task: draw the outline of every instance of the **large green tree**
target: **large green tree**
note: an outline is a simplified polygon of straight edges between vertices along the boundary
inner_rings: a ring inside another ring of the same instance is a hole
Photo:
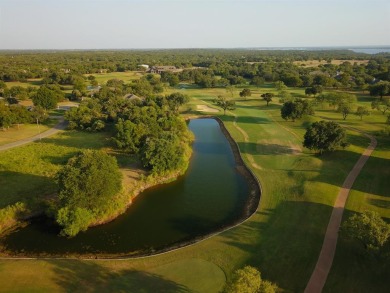
[[[113,140],[118,148],[122,149],[131,153],[137,153],[143,142],[143,139],[149,134],[148,127],[144,123],[138,122],[140,123],[135,123],[129,120],[125,120],[120,118],[115,126],[116,128],[116,134]]]
[[[371,104],[372,109],[375,109],[381,112],[382,112],[383,116],[390,108],[390,99],[386,98],[388,99],[376,100],[374,100]]]
[[[311,150],[318,150],[321,154],[325,151],[333,151],[340,147],[346,147],[348,144],[346,140],[346,133],[344,129],[338,124],[334,122],[322,121],[314,122],[307,130],[304,136],[303,146]]]
[[[247,88],[244,89],[239,93],[240,97],[246,98],[247,97],[251,96],[251,90]]]
[[[180,106],[181,106],[189,102],[189,96],[178,92],[174,92],[166,97],[166,99],[171,110],[175,112],[178,112]]]
[[[215,104],[220,107],[224,110],[224,115],[226,115],[226,110],[234,110],[235,108],[235,102],[226,98],[227,97],[219,96],[214,100],[214,102]]]
[[[69,159],[66,165],[58,172],[56,177],[59,187],[59,201],[56,214],[56,221],[63,227],[62,234],[69,236],[74,236],[80,231],[86,230],[92,221],[95,220],[106,211],[107,207],[110,206],[115,199],[115,195],[119,193],[121,189],[121,181],[122,175],[119,169],[115,158],[101,151],[90,150],[86,150]]]
[[[32,100],[35,106],[39,106],[47,110],[56,108],[57,107],[57,103],[63,99],[64,97],[64,93],[57,87],[55,86],[45,85],[40,87],[36,93],[32,96]]]
[[[388,95],[390,94],[390,82],[381,81],[383,82],[379,82],[369,87],[370,95],[373,96],[380,96],[381,101],[383,97],[383,96]]]
[[[347,116],[351,113],[352,113],[352,104],[348,103],[340,103],[338,106],[337,111],[342,114],[343,120],[346,120]]]
[[[355,214],[349,218],[343,225],[343,229],[349,237],[354,238],[358,240],[363,244],[366,249],[371,250],[379,250],[388,240],[390,236],[390,225],[385,222],[380,216],[377,212],[367,211],[361,214]]]
[[[187,163],[187,159],[185,157],[186,148],[186,144],[180,141],[179,137],[174,134],[167,132],[162,132],[159,136],[155,137],[148,137],[145,143],[140,151],[140,156],[144,166],[152,170],[153,173],[158,174],[163,174],[167,172],[180,169],[184,169]]]
[[[370,113],[367,107],[365,106],[358,106],[356,112],[354,114],[359,117],[360,117],[361,121],[363,118],[363,116],[367,116],[371,114]]]
[[[262,97],[264,101],[266,101],[268,107],[269,104],[272,100],[275,95],[272,93],[265,93],[260,96]]]
[[[301,118],[305,115],[313,115],[314,111],[310,102],[306,100],[298,99],[297,99],[293,101],[288,101],[284,103],[281,109],[281,117],[286,120],[290,120],[294,121]]]

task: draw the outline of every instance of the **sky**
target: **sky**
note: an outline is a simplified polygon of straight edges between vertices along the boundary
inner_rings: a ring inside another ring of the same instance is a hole
[[[256,47],[306,47],[361,46],[390,45],[390,0],[230,0],[72,0],[0,0],[0,49],[131,49],[154,48],[233,48]]]

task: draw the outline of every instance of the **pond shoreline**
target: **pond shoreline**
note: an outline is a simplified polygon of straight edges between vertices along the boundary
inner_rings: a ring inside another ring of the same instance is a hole
[[[60,255],[42,253],[30,257],[29,254],[19,254],[15,255],[2,253],[1,259],[52,259],[125,259],[149,257],[162,254],[195,244],[240,225],[252,216],[258,208],[261,194],[261,185],[257,178],[248,167],[245,163],[242,157],[238,146],[223,123],[218,117],[202,116],[200,117],[192,117],[189,119],[213,119],[218,123],[221,130],[228,142],[232,151],[234,158],[236,170],[246,179],[249,187],[249,194],[240,217],[236,220],[226,225],[222,225],[210,233],[194,237],[190,239],[171,244],[157,250],[150,249],[149,251],[129,253],[117,253],[113,254],[107,253],[88,253],[82,254],[76,253],[72,253],[65,255]],[[153,182],[147,182],[135,187],[125,210],[121,210],[116,216],[97,224],[101,225],[112,221],[126,210],[131,205],[133,200],[143,191],[149,188],[154,188],[160,185],[177,180],[185,171],[176,171],[168,175],[158,178],[154,178]]]

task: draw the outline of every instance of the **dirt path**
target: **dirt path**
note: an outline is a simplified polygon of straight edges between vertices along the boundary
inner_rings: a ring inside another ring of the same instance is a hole
[[[322,248],[315,268],[304,292],[307,293],[313,293],[322,292],[334,259],[338,237],[338,233],[342,218],[344,209],[351,187],[368,159],[371,155],[377,144],[376,140],[373,136],[363,133],[365,136],[369,137],[371,141],[369,145],[346,178],[336,199],[326,232]],[[354,129],[352,130],[359,131]]]
[[[0,151],[2,151],[17,147],[35,141],[40,140],[49,136],[53,135],[66,128],[67,124],[66,120],[65,122],[62,116],[57,116],[59,117],[51,117],[54,118],[59,119],[59,122],[52,128],[35,136],[21,140],[11,143],[0,146]]]

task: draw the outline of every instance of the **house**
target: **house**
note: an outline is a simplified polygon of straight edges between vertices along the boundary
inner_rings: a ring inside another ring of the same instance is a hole
[[[179,69],[174,66],[152,66],[149,70],[150,73],[162,74],[160,73],[165,72],[170,72],[174,73],[177,72],[181,72],[182,70],[183,69]]]

